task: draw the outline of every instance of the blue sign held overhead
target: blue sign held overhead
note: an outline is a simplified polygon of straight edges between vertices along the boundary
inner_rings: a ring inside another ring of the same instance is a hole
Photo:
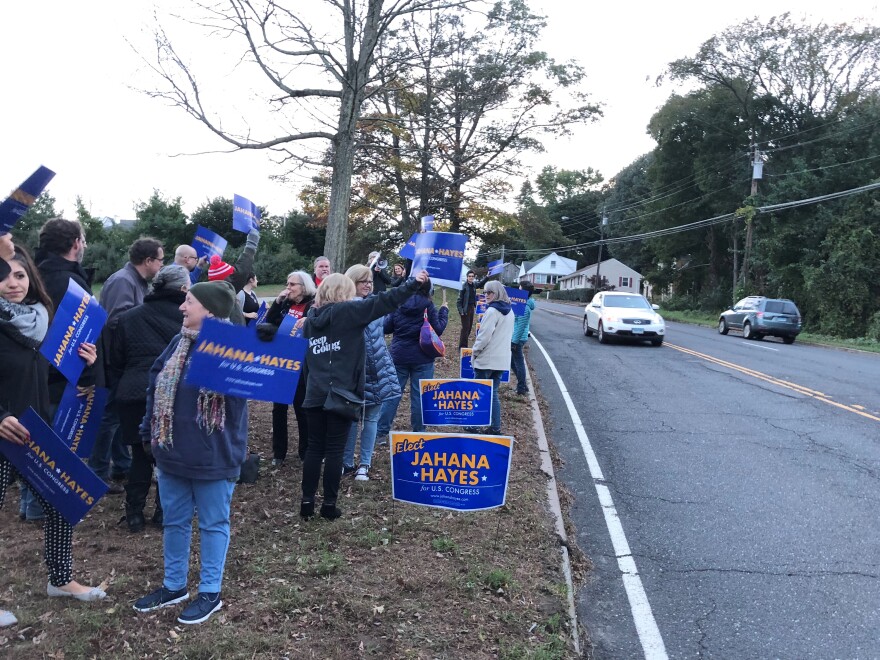
[[[391,437],[391,452],[392,494],[394,499],[418,505],[462,511],[478,511],[504,506],[511,463],[513,437],[446,433],[431,434],[407,432],[392,432]]]
[[[432,215],[426,215],[421,218],[421,232],[428,232],[433,231],[434,226],[435,222],[435,217]]]
[[[420,394],[423,424],[434,426],[487,426],[491,424],[492,393],[492,380],[437,379],[420,380]]]
[[[85,366],[85,361],[78,354],[78,348],[81,343],[90,343],[97,344],[100,333],[107,319],[107,314],[94,297],[86,292],[71,279],[67,291],[57,309],[52,323],[40,348],[40,353],[59,371],[64,375],[68,382],[76,384]]]
[[[32,175],[6,198],[0,205],[0,235],[6,234],[29,209],[55,175],[55,172],[41,165]]]
[[[249,233],[253,230],[259,230],[260,211],[256,204],[245,198],[234,193],[233,224],[233,229],[245,233]]]
[[[226,239],[212,231],[200,225],[197,227],[193,241],[191,245],[196,251],[199,258],[204,258],[208,260],[215,254],[222,257],[228,243]]]
[[[503,272],[504,265],[502,260],[497,260],[488,263],[488,276],[492,276]]]
[[[408,240],[398,253],[401,258],[412,260],[415,258],[415,253],[416,241],[418,234],[417,232]]]
[[[270,343],[259,339],[253,330],[206,318],[192,350],[190,366],[185,379],[186,383],[220,393],[243,398],[289,404],[293,398],[303,365],[308,342],[303,339],[287,337],[278,333]]]
[[[85,459],[89,458],[100,426],[109,391],[104,388],[93,388],[81,395],[76,385],[69,382],[65,389],[53,420],[53,428],[55,432],[78,457]]]
[[[416,240],[415,255],[411,272],[416,275],[420,270],[426,270],[432,281],[436,285],[461,290],[462,284],[460,277],[467,241],[467,236],[459,233],[437,232],[418,233]]]
[[[0,450],[34,490],[44,498],[73,526],[79,523],[108,490],[108,485],[93,472],[64,442],[33,409],[29,408],[18,420],[28,430],[30,437],[21,445],[0,440]]]

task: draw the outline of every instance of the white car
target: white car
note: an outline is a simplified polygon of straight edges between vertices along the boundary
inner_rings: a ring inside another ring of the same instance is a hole
[[[610,337],[616,337],[637,340],[650,341],[653,346],[661,346],[665,335],[665,321],[656,311],[660,306],[651,304],[642,296],[637,294],[611,291],[604,291],[596,294],[584,311],[583,326],[584,335],[590,337],[595,331],[601,344],[608,343]]]

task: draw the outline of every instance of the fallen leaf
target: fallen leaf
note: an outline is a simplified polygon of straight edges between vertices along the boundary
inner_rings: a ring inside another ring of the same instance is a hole
[[[384,612],[384,605],[377,605],[373,607],[373,615],[385,613]]]

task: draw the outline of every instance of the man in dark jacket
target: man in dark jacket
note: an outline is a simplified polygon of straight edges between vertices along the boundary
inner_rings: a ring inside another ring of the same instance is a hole
[[[459,344],[459,348],[468,348],[469,338],[473,325],[476,302],[476,291],[484,286],[489,278],[488,276],[478,281],[475,281],[475,271],[469,270],[466,276],[466,280],[463,284],[457,300],[457,310],[461,318],[461,327]]]
[[[392,282],[391,278],[385,270],[385,266],[387,266],[387,262],[380,262],[380,253],[377,251],[369,253],[367,265],[372,270],[373,293],[379,293],[385,291]]]

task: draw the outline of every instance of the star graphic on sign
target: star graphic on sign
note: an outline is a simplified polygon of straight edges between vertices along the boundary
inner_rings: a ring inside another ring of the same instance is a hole
[[[488,476],[484,475],[483,474],[482,479],[484,482],[487,481],[487,477]]]
[[[56,468],[56,473],[60,474],[61,471],[60,468]]]
[[[414,471],[413,474],[414,477],[418,477],[418,472],[416,471]]]

